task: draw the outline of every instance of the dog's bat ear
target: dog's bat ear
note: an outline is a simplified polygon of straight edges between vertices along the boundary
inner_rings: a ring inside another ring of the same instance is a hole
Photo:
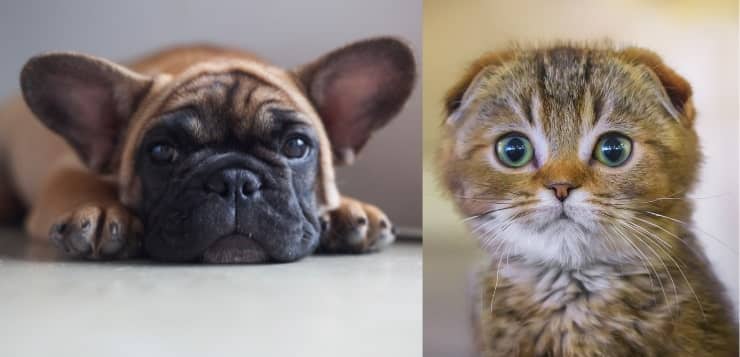
[[[694,114],[693,106],[691,102],[692,90],[690,84],[681,76],[665,64],[659,56],[653,52],[643,48],[633,47],[629,47],[619,51],[623,58],[633,64],[646,67],[649,72],[660,86],[661,94],[666,100],[663,104],[664,106],[672,116],[690,126],[693,124]]]
[[[66,139],[77,152],[83,161],[94,171],[105,173],[111,170],[113,156],[130,118],[141,99],[151,86],[152,79],[136,73],[109,61],[91,56],[73,53],[48,53],[31,58],[22,69],[20,81],[24,99],[34,114],[48,127]]]
[[[414,86],[416,70],[413,54],[407,45],[395,38],[375,38],[354,43],[335,50],[298,69],[296,73],[323,122],[332,145],[336,164],[348,164],[352,162],[355,154],[365,145],[372,132],[383,126],[398,113],[408,98]]]

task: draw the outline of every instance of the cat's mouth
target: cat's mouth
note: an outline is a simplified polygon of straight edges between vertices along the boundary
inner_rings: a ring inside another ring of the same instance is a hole
[[[543,217],[537,230],[542,233],[546,231],[554,229],[556,230],[567,229],[575,227],[583,231],[588,231],[587,227],[583,223],[578,220],[577,215],[575,217],[572,212],[569,213],[563,206],[559,210],[549,213],[549,217]]]

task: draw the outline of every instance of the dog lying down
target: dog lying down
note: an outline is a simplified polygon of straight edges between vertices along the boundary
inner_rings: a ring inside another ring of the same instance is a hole
[[[374,131],[388,123],[404,105],[415,82],[415,62],[409,47],[395,38],[376,38],[349,44],[294,70],[280,69],[244,51],[214,46],[196,45],[166,49],[125,65],[83,54],[64,52],[47,53],[31,58],[20,73],[23,98],[10,101],[0,109],[0,219],[11,217],[27,208],[26,229],[33,238],[48,238],[70,257],[101,260],[122,259],[143,255],[163,261],[225,263],[293,262],[316,251],[331,253],[363,253],[381,249],[395,240],[395,229],[384,213],[375,206],[339,194],[333,166],[350,164]]]

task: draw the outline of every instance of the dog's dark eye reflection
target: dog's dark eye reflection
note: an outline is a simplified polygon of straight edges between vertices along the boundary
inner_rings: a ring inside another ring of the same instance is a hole
[[[150,150],[150,155],[153,161],[158,164],[165,164],[170,163],[175,161],[177,157],[177,150],[173,146],[166,144],[155,144]]]
[[[295,159],[304,157],[308,154],[310,147],[308,143],[307,139],[300,136],[294,136],[296,137],[289,138],[284,144],[282,148],[282,153],[288,158]]]

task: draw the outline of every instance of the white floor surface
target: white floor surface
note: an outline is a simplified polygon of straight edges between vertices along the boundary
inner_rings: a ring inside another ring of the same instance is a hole
[[[422,341],[422,279],[421,244],[400,242],[382,253],[357,256],[312,256],[298,262],[288,264],[211,266],[201,265],[165,265],[143,261],[110,263],[76,262],[59,259],[47,245],[29,244],[18,230],[0,228],[0,356],[320,356],[421,356]]]

